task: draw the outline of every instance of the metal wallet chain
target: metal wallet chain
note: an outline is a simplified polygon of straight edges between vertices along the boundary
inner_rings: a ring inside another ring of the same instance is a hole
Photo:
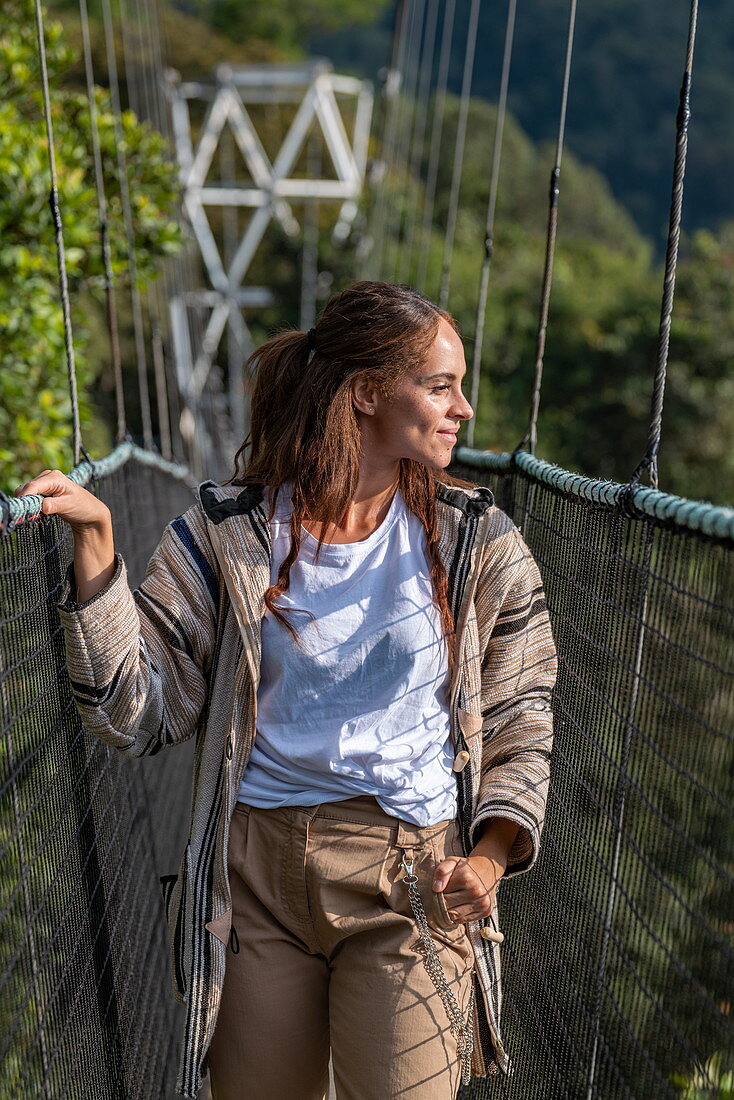
[[[458,1055],[461,1066],[461,1078],[463,1086],[470,1082],[473,1045],[474,982],[472,978],[467,1017],[465,1022],[455,997],[446,980],[442,965],[432,937],[418,887],[418,877],[413,873],[414,859],[409,859],[404,851],[401,865],[406,871],[403,881],[407,888],[410,902],[419,931],[424,965],[445,1007],[449,1020],[450,1030],[457,1040]]]

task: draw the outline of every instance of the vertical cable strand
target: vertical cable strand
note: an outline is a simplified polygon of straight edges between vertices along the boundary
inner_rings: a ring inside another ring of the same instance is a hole
[[[375,279],[379,279],[382,275],[388,204],[387,191],[395,149],[395,136],[399,99],[403,76],[408,17],[411,0],[399,0],[393,34],[392,55],[383,90],[384,126],[380,151],[383,170],[372,196],[374,214],[373,219],[371,268]]]
[[[449,205],[438,300],[441,307],[446,309],[448,301],[453,251],[461,182],[469,105],[473,75],[479,15],[481,0],[472,0],[467,33],[459,112],[455,144]]]
[[[688,130],[691,112],[690,96],[698,10],[698,0],[691,0],[685,68],[679,98],[679,107],[676,122],[676,142],[670,212],[655,374],[652,398],[647,450],[628,484],[634,486],[648,466],[651,488],[658,489],[658,455],[661,435],[663,406],[665,390],[682,214],[682,206],[686,169]]]
[[[119,88],[119,78],[114,46],[114,32],[110,0],[102,0],[102,6],[108,74],[113,111],[122,212],[128,256],[133,324],[144,445],[146,449],[153,450],[152,420],[147,375],[147,367],[142,306],[139,288],[134,239],[134,226],[130,196],[127,162],[121,120],[121,106]]]
[[[63,317],[66,356],[72,413],[73,445],[74,466],[79,465],[82,443],[79,414],[74,350],[62,219],[59,201],[54,140],[45,45],[45,35],[41,0],[35,0],[35,14],[40,66],[51,185],[49,199],[55,234],[60,293]]]
[[[79,0],[83,47],[92,144],[101,246],[104,274],[108,332],[114,377],[117,421],[116,443],[121,443],[126,439],[127,431],[116,303],[110,251],[108,212],[104,184],[103,167],[98,127],[98,116],[95,94],[94,77],[87,4],[86,0]]]
[[[471,391],[470,402],[476,413],[478,407],[481,365],[488,294],[490,269],[494,250],[494,226],[506,113],[516,14],[516,0],[509,0],[503,54],[503,59],[494,143],[490,185],[485,229],[484,252],[475,320],[475,334],[473,352]],[[476,414],[467,424],[467,445],[473,447]]]
[[[421,242],[416,285],[425,291],[427,281],[427,269],[441,149],[441,142],[445,112],[446,97],[456,5],[456,0],[446,0],[436,88],[434,103],[434,110],[421,230]]]
[[[421,173],[421,163],[424,157],[426,130],[428,119],[428,100],[430,93],[430,79],[434,70],[434,56],[436,45],[436,33],[438,21],[438,0],[431,0],[426,19],[426,34],[423,53],[423,64],[420,69],[420,85],[418,89],[418,108],[416,112],[416,122],[413,134],[412,153],[410,157],[410,178],[418,180]],[[408,225],[405,234],[407,256],[405,258],[405,276],[402,266],[398,276],[400,282],[409,281],[413,258],[413,245],[415,238],[418,202],[410,204]]]
[[[537,427],[550,299],[552,284],[558,213],[559,183],[564,140],[571,64],[572,59],[577,1],[570,0],[563,86],[554,166],[551,173],[549,196],[549,209],[545,257],[535,354],[535,370],[529,420],[525,435],[513,453],[520,450],[527,444],[530,453],[534,455],[537,441]]]

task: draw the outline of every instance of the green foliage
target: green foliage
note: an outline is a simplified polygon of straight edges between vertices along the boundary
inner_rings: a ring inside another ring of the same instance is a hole
[[[674,1083],[680,1087],[679,1100],[734,1100],[734,1071],[724,1069],[722,1054],[718,1052],[710,1057],[705,1066],[695,1070],[689,1080],[679,1075],[674,1079]]]
[[[45,467],[68,467],[72,462],[71,413],[56,260],[54,229],[49,202],[50,181],[33,8],[29,0],[5,0],[0,48],[0,174],[4,182],[0,195],[0,329],[4,335],[0,349],[0,485],[11,489]],[[88,446],[110,447],[109,432],[95,415],[88,392],[100,363],[100,351],[90,348],[90,332],[103,298],[104,282],[91,144],[90,113],[86,97],[75,91],[57,89],[58,79],[75,58],[63,42],[60,25],[48,22],[46,35],[60,203],[73,312],[76,362],[82,427]],[[176,168],[168,159],[163,137],[125,111],[121,123],[131,185],[136,257],[141,287],[155,275],[157,260],[179,248],[180,230],[172,212],[177,196]],[[122,285],[128,267],[116,156],[116,132],[108,93],[96,89],[98,127],[102,151],[113,270]]]
[[[634,0],[598,0],[577,13],[566,134],[566,148],[605,175],[615,196],[659,249],[663,249],[668,217],[675,138],[675,118],[685,58],[689,4],[684,2],[663,7]],[[723,221],[734,218],[731,182],[734,160],[730,120],[734,111],[734,71],[732,61],[733,8],[726,0],[709,0],[699,19],[692,82],[692,109],[684,213],[688,230],[705,227],[716,230]],[[509,94],[510,109],[534,144],[551,139],[557,131],[568,20],[568,0],[527,0],[517,12]],[[349,27],[312,37],[308,46],[332,58],[335,65],[371,78],[388,57],[393,11],[377,18],[370,34]],[[482,4],[471,94],[493,103],[498,96],[507,4]],[[460,91],[466,26],[464,22],[455,32],[450,81],[451,91]],[[374,34],[382,33],[382,52],[375,51]]]
[[[368,5],[359,0],[304,0],[296,6],[287,0],[252,0],[247,5],[238,0],[180,0],[172,5],[185,14],[196,15],[219,33],[236,41],[251,37],[268,41],[286,53],[301,56],[304,40],[311,33],[334,31],[348,23],[353,29],[356,25],[372,24],[387,7],[387,0],[380,0]]]
[[[538,453],[546,459],[591,476],[627,482],[645,453],[656,359],[663,274],[650,245],[612,196],[605,178],[566,153],[561,174],[558,231],[538,430]],[[734,226],[725,226],[717,236],[702,230],[683,242],[678,275],[659,464],[660,487],[672,493],[723,503],[734,499],[734,457],[730,445],[734,423],[734,377],[730,368],[734,346]],[[506,126],[474,442],[479,449],[512,450],[525,434],[535,362],[541,284],[545,253],[548,185],[554,150],[533,145],[510,116]],[[496,118],[495,108],[477,99],[471,103],[450,284],[449,308],[460,322],[470,371],[474,348],[476,300],[483,257],[488,180]],[[418,179],[405,184],[402,171],[389,179],[372,201],[388,203],[385,277],[418,282],[420,251],[428,249],[426,293],[438,298],[451,179],[452,156],[442,157],[429,240],[409,232],[415,204],[421,224],[424,196]],[[450,96],[443,133],[444,149],[453,150],[459,101]],[[350,278],[350,267],[342,266],[339,277]]]

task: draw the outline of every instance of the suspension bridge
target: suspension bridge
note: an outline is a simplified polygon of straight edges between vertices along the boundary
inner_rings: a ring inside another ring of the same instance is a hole
[[[691,5],[675,134],[671,134],[672,191],[656,360],[651,366],[648,447],[626,483],[570,472],[538,457],[538,424],[557,235],[562,231],[562,156],[572,76],[576,0],[570,0],[553,159],[534,363],[527,363],[528,427],[512,452],[474,450],[473,421],[450,470],[489,487],[523,533],[541,569],[559,657],[552,781],[541,857],[534,870],[502,887],[505,1046],[514,1064],[511,1076],[472,1080],[461,1099],[556,1100],[721,1100],[734,1094],[734,637],[734,509],[668,494],[659,488],[658,466],[686,162],[698,9]],[[225,477],[248,424],[248,382],[240,368],[253,343],[247,316],[278,301],[256,267],[257,246],[272,225],[298,245],[302,267],[301,325],[312,325],[318,304],[318,217],[329,207],[333,240],[353,247],[353,276],[410,282],[449,308],[481,0],[467,0],[454,147],[446,147],[444,119],[460,0],[400,0],[380,94],[322,61],[306,66],[220,67],[209,81],[184,82],[166,65],[154,0],[100,0],[105,80],[119,137],[126,104],[165,136],[177,160],[190,242],[183,257],[168,262],[156,292],[142,291],[135,270],[134,181],[121,139],[116,146],[118,198],[131,277],[122,283],[110,262],[104,156],[97,132],[94,56],[86,0],[79,6],[107,308],[109,358],[115,381],[116,447],[93,459],[82,439],[75,370],[73,325],[54,125],[56,87],[46,67],[47,15],[35,0],[38,86],[42,94],[72,417],[71,477],[106,501],[132,586],[140,582],[166,523],[186,510],[201,476]],[[71,552],[69,529],[41,511],[41,498],[0,493],[1,815],[0,1095],[8,1100],[160,1100],[174,1095],[185,1012],[171,996],[164,900],[186,842],[193,755],[192,742],[129,762],[84,732],[73,702],[56,604]],[[487,172],[485,231],[477,270],[473,346],[468,349],[472,405],[477,406],[488,318],[516,2],[509,0],[492,159]],[[438,174],[448,163],[451,176],[439,268],[428,258]],[[268,150],[256,124],[257,106],[286,111],[279,144]],[[122,296],[134,332],[129,353],[117,330]],[[136,379],[135,420],[126,406],[124,378]]]

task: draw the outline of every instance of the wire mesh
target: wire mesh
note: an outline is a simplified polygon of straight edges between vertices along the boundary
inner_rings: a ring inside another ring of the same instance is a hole
[[[180,1031],[179,1008],[169,991],[166,933],[158,876],[175,873],[186,836],[192,767],[192,742],[147,760],[128,761],[82,729],[66,675],[64,643],[56,607],[72,544],[68,527],[49,515],[22,524],[0,540],[0,702],[2,709],[0,828],[0,1095],[5,1100],[133,1100],[160,1100],[173,1093]],[[108,504],[113,514],[116,547],[124,556],[134,586],[139,584],[166,522],[186,509],[193,499],[187,487],[154,467],[130,461],[89,488]]]
[[[500,923],[503,931],[505,1045],[515,1066],[512,1076],[475,1082],[461,1093],[463,1100],[500,1096],[525,1100],[725,1097],[710,1057],[734,1064],[734,986],[734,738],[732,734],[734,710],[734,568],[730,542],[712,540],[669,523],[634,518],[538,482],[517,469],[504,474],[457,464],[451,472],[494,489],[496,501],[518,524],[540,567],[559,654],[559,674],[554,696],[555,734],[547,817],[539,861],[532,872],[509,881],[498,890]]]
[[[725,1097],[712,1056],[734,1060],[732,915],[734,899],[733,579],[731,544],[649,517],[642,520],[543,483],[516,468],[505,474],[457,464],[451,472],[491,486],[497,502],[519,525],[541,569],[559,654],[552,781],[540,860],[532,871],[501,886],[499,900],[503,944],[505,1045],[515,1067],[511,1076],[476,1080],[461,1093],[462,1100],[504,1097],[519,1100]],[[0,926],[0,1097],[21,1100],[32,1097],[159,1100],[172,1094],[182,1022],[170,992],[159,876],[174,873],[185,841],[190,795],[192,742],[148,759],[125,760],[82,731],[66,678],[63,642],[55,606],[72,543],[65,528],[50,516],[22,523],[0,541],[0,628],[2,727]],[[191,503],[190,489],[160,469],[131,459],[93,486],[112,510],[116,545],[127,561],[131,585],[138,585],[166,522]]]

